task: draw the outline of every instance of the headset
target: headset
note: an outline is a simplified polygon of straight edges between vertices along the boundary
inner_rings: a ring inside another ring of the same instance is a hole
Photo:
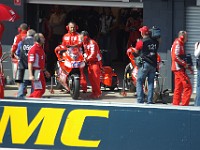
[[[76,32],[79,28],[78,25],[75,24],[77,23],[71,22],[70,21],[66,27],[67,31],[69,31],[69,24],[71,23],[75,25]]]

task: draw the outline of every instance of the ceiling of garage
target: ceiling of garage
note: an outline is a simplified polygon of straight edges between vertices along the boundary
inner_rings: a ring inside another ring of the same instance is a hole
[[[90,0],[27,0],[27,3],[34,4],[48,4],[61,5],[65,5],[82,6],[93,6],[110,7],[119,7],[124,8],[122,7],[131,8],[143,8],[143,3],[141,2],[129,2],[129,0],[100,0],[96,1]]]

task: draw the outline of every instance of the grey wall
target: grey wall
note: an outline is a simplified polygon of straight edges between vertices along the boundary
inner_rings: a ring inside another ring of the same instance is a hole
[[[173,29],[173,20],[172,22],[173,17],[173,13],[172,0],[167,0],[163,1],[159,0],[154,0],[148,1],[150,0],[144,0],[144,7],[143,11],[144,15],[143,14],[144,20],[144,25],[151,27],[154,25],[159,27],[161,29],[161,33],[162,35],[160,47],[158,51],[161,56],[162,60],[166,60],[165,65],[161,70],[161,75],[162,73],[165,78],[166,76],[166,81],[164,87],[164,89],[169,88],[167,89],[171,89],[172,84],[171,81],[171,71],[168,71],[172,68],[171,67],[170,50],[172,42],[173,32],[172,27]]]
[[[162,68],[161,73],[165,75],[166,79],[165,89],[166,88],[173,89],[173,75],[171,71],[171,57],[170,52],[171,46],[174,40],[177,36],[178,31],[183,30],[185,30],[185,8],[188,6],[192,6],[196,5],[196,0],[143,0],[144,4],[144,25],[151,26],[155,25],[161,28],[162,37],[162,41],[159,49],[159,53],[161,54],[162,59],[167,60],[166,63],[165,68]]]

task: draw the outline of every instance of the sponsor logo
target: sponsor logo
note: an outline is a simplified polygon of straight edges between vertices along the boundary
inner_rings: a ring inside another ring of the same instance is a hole
[[[55,144],[55,140],[59,139],[61,143],[65,146],[84,147],[93,148],[97,148],[102,140],[100,139],[80,139],[80,135],[82,131],[82,128],[85,122],[86,118],[93,117],[109,118],[109,110],[79,109],[75,109],[71,111],[66,115],[65,114],[66,108],[41,108],[34,117],[29,117],[31,111],[26,107],[4,106],[3,109],[0,120],[0,145],[7,142],[3,140],[5,136],[10,136],[12,144],[18,144],[24,145],[32,136],[36,136],[33,145],[54,146]],[[62,129],[61,134],[59,134],[60,138],[58,138],[58,132],[59,128]],[[7,130],[10,126],[10,135],[6,134]],[[61,122],[65,122],[63,126],[61,126]],[[38,127],[39,131],[35,132]]]

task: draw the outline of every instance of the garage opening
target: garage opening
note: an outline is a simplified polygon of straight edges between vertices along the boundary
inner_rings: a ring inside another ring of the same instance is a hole
[[[52,47],[51,45],[54,40],[58,40],[58,44],[61,43],[61,39],[52,39],[48,28],[50,16],[55,12],[55,5],[59,6],[59,11],[65,14],[64,27],[68,24],[69,21],[74,21],[78,26],[78,32],[84,30],[88,31],[91,37],[97,41],[99,45],[101,50],[104,50],[103,57],[104,65],[108,65],[112,66],[115,62],[120,63],[123,68],[129,61],[129,60],[126,54],[126,50],[130,45],[134,45],[138,36],[136,35],[139,27],[142,26],[143,20],[143,7],[142,3],[128,2],[124,3],[114,2],[105,3],[103,2],[99,3],[82,1],[79,4],[78,2],[71,4],[66,3],[70,1],[54,1],[50,1],[43,3],[40,1],[33,0],[29,0],[26,8],[26,12],[27,23],[31,26],[29,27],[35,29],[39,32],[42,32],[45,36],[47,45],[48,45],[46,50],[48,53],[54,51],[55,46]],[[102,43],[101,39],[101,32],[103,27],[106,27],[101,20],[103,15],[109,10],[112,17],[110,20],[108,32],[104,38]],[[105,48],[106,42],[108,39],[108,46]],[[68,31],[65,29],[65,34]],[[63,37],[64,33],[61,34]]]

